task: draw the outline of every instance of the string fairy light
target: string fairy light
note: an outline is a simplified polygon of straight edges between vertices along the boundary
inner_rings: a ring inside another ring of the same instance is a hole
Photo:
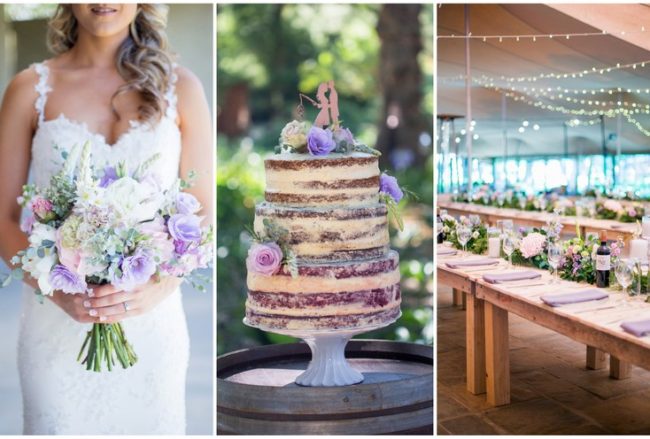
[[[645,68],[650,64],[650,60],[645,60],[636,62],[624,64],[617,63],[616,65],[605,67],[601,67],[593,66],[583,70],[564,73],[543,73],[531,76],[522,76],[518,77],[502,75],[498,77],[491,77],[486,75],[482,75],[475,77],[481,81],[495,83],[502,82],[511,83],[536,82],[541,79],[577,79],[592,75],[604,75],[613,71],[632,69]],[[451,77],[438,77],[437,80],[442,83],[459,81],[466,79],[466,75],[458,75]]]
[[[546,39],[563,38],[568,39],[576,37],[598,37],[614,35],[620,35],[645,33],[646,31],[645,27],[641,25],[640,29],[628,31],[625,30],[610,32],[604,30],[595,32],[582,32],[564,33],[542,34],[514,34],[492,35],[475,35],[471,34],[467,35],[459,34],[437,35],[437,39],[447,40],[464,39],[481,39],[484,43],[488,40],[497,40],[502,43],[505,40],[513,40],[517,41],[526,40],[531,40],[535,42],[539,39]]]

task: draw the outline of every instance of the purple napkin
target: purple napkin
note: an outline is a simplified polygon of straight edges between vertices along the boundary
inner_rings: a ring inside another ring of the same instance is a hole
[[[650,334],[650,319],[643,319],[645,320],[632,321],[624,322],[620,325],[623,330],[636,336],[639,337]]]
[[[496,284],[522,280],[530,280],[540,278],[541,274],[537,272],[533,271],[519,271],[517,272],[511,272],[495,274],[487,274],[483,275],[483,279],[487,282],[492,284]]]
[[[453,255],[457,254],[457,250],[454,249],[449,247],[437,247],[437,254],[446,256],[449,255]]]
[[[560,294],[550,294],[542,295],[540,298],[543,302],[553,307],[596,300],[601,300],[607,298],[608,294],[601,289],[591,289],[582,291]]]
[[[468,261],[448,262],[446,264],[448,268],[456,269],[466,267],[485,266],[496,265],[500,262],[498,259],[490,258],[477,258],[479,259],[466,260]]]

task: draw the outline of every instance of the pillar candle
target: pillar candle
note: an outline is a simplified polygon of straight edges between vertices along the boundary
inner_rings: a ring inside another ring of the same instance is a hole
[[[644,217],[644,221],[642,223],[642,236],[646,237],[650,237],[650,221],[646,221]]]
[[[488,256],[492,258],[499,258],[500,256],[500,252],[501,248],[500,239],[499,237],[490,237],[488,240]]]
[[[632,239],[630,242],[630,247],[629,258],[636,258],[640,261],[643,261],[647,259],[648,251],[648,241],[644,239]]]

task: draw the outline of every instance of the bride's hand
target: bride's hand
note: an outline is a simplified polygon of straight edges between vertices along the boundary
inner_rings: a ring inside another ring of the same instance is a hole
[[[95,286],[92,290],[92,297],[86,297],[82,304],[85,308],[86,315],[95,323],[116,323],[130,317],[141,315],[150,311],[154,308],[178,288],[182,282],[180,278],[167,277],[159,281],[151,280],[146,284],[131,292],[120,291],[110,285]]]
[[[56,291],[49,298],[73,319],[80,323],[95,323],[97,319],[89,314],[88,308],[84,306],[84,302],[88,300],[88,296],[85,294],[69,294],[58,291]]]

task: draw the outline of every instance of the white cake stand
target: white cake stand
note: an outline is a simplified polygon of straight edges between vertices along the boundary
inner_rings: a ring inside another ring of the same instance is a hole
[[[295,383],[302,386],[321,387],[343,386],[361,383],[364,379],[363,375],[352,367],[345,357],[345,347],[350,339],[356,335],[385,327],[395,322],[401,315],[401,311],[395,319],[376,325],[354,328],[326,330],[293,330],[272,328],[260,325],[253,325],[244,317],[244,324],[265,331],[303,339],[308,345],[312,353],[312,358],[306,371],[296,378]]]

